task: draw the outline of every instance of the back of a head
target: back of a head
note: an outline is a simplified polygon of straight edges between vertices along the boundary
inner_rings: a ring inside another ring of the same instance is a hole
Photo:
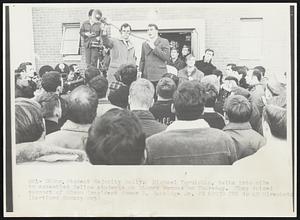
[[[89,81],[88,85],[96,91],[99,100],[100,99],[106,97],[106,95],[108,87],[108,82],[106,78],[102,76],[99,75],[93,78]]]
[[[85,71],[85,80],[87,84],[92,78],[93,78],[99,75],[101,75],[101,74],[100,70],[93,66],[89,66]]]
[[[43,117],[42,112],[40,105],[36,102],[30,99],[24,98],[16,98],[15,103],[15,126],[16,144],[21,143],[28,142],[32,142],[36,141],[41,138],[42,135],[45,129],[43,121]]]
[[[70,94],[69,97],[69,110],[68,117],[72,122],[80,124],[91,124],[94,119],[96,115],[97,108],[98,102],[98,98],[96,93],[94,89],[87,87],[89,86],[81,85],[73,90]]]
[[[39,70],[39,76],[41,77],[46,73],[52,71],[54,71],[53,67],[52,67],[49,65],[46,65],[42,66]]]
[[[158,81],[156,89],[157,95],[161,97],[161,98],[168,99],[172,99],[174,93],[176,89],[176,85],[174,81],[171,79],[167,77],[163,77],[165,78],[162,78]]]
[[[208,82],[201,82],[201,84],[203,87],[205,91],[205,107],[214,107],[215,105],[216,100],[218,95],[218,91],[216,87],[212,84]]]
[[[42,75],[42,80],[41,84],[45,91],[50,92],[56,92],[57,87],[60,86],[61,86],[61,76],[58,72],[54,71],[50,71]]]
[[[220,81],[219,81],[217,76],[213,74],[209,75],[207,75],[202,78],[201,81],[203,83],[208,83],[213,85],[217,90],[217,92],[219,91],[220,87]]]
[[[134,114],[127,110],[111,109],[101,116],[96,118],[89,130],[88,138],[86,144],[86,151],[90,161],[94,165],[137,165],[141,163],[145,147],[145,135],[142,131],[142,128],[138,119]]]
[[[118,72],[121,78],[121,82],[122,82],[129,87],[130,87],[131,83],[135,81],[137,78],[137,67],[135,65],[131,64],[127,65],[125,65],[121,66]]]
[[[41,106],[42,113],[44,118],[46,118],[53,117],[54,115],[55,108],[59,108],[60,106],[59,96],[55,93],[42,93],[36,100]]]
[[[175,92],[173,96],[173,99],[176,115],[179,120],[195,120],[200,118],[203,112],[205,103],[205,91],[204,89],[199,82],[195,81],[186,81],[182,83],[181,83],[178,88]]]
[[[263,116],[264,120],[268,123],[272,135],[278,138],[285,139],[287,139],[287,113],[286,109],[272,104],[268,105],[266,105],[264,109]]]
[[[130,102],[130,106],[134,105],[136,106],[150,108],[153,103],[154,91],[154,87],[152,83],[148,80],[143,78],[140,78],[131,84],[129,91]]]
[[[175,75],[171,73],[166,73],[161,77],[167,77],[173,80],[177,88],[179,81],[179,80],[178,76]]]
[[[238,95],[230,95],[225,102],[224,109],[228,118],[230,122],[239,123],[249,122],[252,112],[252,106],[250,102],[244,96]]]
[[[251,95],[249,91],[249,90],[246,89],[238,86],[237,87],[233,87],[231,91],[232,94],[236,95],[240,95],[245,97],[245,98],[249,99]]]
[[[237,66],[234,68],[235,72],[236,70],[238,74],[241,75],[243,76],[241,77],[245,77],[247,74],[248,68],[245,66]]]

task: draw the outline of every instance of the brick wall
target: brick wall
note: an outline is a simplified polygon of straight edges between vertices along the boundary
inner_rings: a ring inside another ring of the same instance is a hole
[[[199,5],[191,7],[188,5],[175,6],[171,8],[164,4],[156,8],[157,13],[155,19],[173,19],[175,23],[177,19],[204,19],[206,24],[206,31],[205,42],[207,48],[213,48],[215,51],[215,56],[213,62],[218,68],[224,71],[227,63],[235,63],[252,67],[255,65],[262,65],[266,67],[269,72],[276,72],[289,71],[289,8],[281,5],[262,5],[258,7],[257,4],[253,5],[221,5],[213,4],[216,6],[206,5]],[[68,23],[81,22],[87,19],[87,13],[91,7],[69,8],[50,8],[43,7],[39,8],[35,7],[32,12],[35,53],[40,57],[36,61],[37,69],[43,65],[48,64],[53,66],[62,61],[62,57],[60,54],[60,47],[62,35],[62,23]],[[239,59],[239,49],[240,17],[262,17],[264,34],[263,37],[263,56],[261,60],[243,60]],[[153,14],[149,8],[145,6],[118,7],[115,5],[111,6],[107,5],[99,7],[92,7],[102,9],[103,16],[111,18],[112,21],[125,21],[131,23],[134,29],[134,21],[149,19],[150,24]],[[83,59],[80,64],[83,68]]]

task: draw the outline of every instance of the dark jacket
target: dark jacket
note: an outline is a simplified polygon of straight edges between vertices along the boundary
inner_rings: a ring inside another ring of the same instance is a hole
[[[203,61],[205,60],[199,60],[195,62],[195,65],[197,68],[198,69],[204,73],[204,75],[209,75],[213,73],[211,72],[217,68],[210,62],[209,63],[205,62]]]
[[[58,124],[57,122],[56,124],[56,122],[45,119],[46,135],[47,135],[49,134],[57,131],[61,129],[60,128]]]
[[[251,97],[250,95],[250,100],[252,103],[253,104],[257,106],[261,116],[263,111],[264,105],[262,98],[265,94],[264,89],[264,85],[262,84],[257,84],[253,86],[250,91]]]
[[[245,122],[247,123],[229,123],[229,124],[225,126],[223,130],[234,140],[235,145],[238,158],[239,159],[240,159],[253,154],[260,148],[266,144],[266,142],[265,138],[255,131],[252,128],[249,122]]]
[[[146,160],[146,164],[161,165],[230,165],[237,160],[237,157],[233,140],[224,132],[218,129],[210,128],[201,128],[199,129],[185,129],[167,131],[152,136],[146,139],[146,149],[147,155]]]
[[[154,117],[150,111],[140,110],[133,110],[132,112],[138,117],[141,123],[144,134],[145,132],[146,137],[149,137],[157,133],[159,133],[163,131],[167,128],[167,126],[163,124],[156,121]]]
[[[91,42],[96,41],[97,41],[96,38],[97,37],[101,36],[101,24],[99,23],[95,23],[92,25],[91,25],[89,20],[86,21],[82,23],[80,30],[80,34],[83,39],[83,46],[86,48],[90,48],[91,46]],[[94,33],[96,35],[92,37],[90,37],[86,36],[85,33],[88,33],[86,32],[90,33]]]
[[[15,86],[15,98],[19,97],[28,98],[32,98],[34,97],[34,93],[37,88],[37,86],[35,82],[31,80],[28,81],[28,86],[22,87],[21,87],[18,85]]]
[[[175,120],[175,113],[172,113],[171,110],[171,106],[173,102],[172,100],[167,100],[169,101],[156,101],[152,107],[149,110],[153,115],[155,119],[159,121],[161,123],[167,124],[167,125],[171,123]]]
[[[139,71],[142,72],[142,77],[147,79],[151,81],[157,81],[161,78],[163,74],[167,73],[166,63],[169,61],[170,57],[170,50],[169,41],[166,39],[159,37],[158,37],[154,43],[155,47],[154,49],[150,48],[150,46],[145,41],[142,45],[141,57],[139,67]]]
[[[178,71],[182,69],[186,66],[186,64],[182,59],[178,57],[174,63],[172,60],[172,58],[168,63],[168,64],[175,67]]]
[[[215,128],[220,129],[222,130],[225,126],[225,122],[223,116],[216,112],[204,112],[201,117],[203,119],[208,123],[211,128]]]

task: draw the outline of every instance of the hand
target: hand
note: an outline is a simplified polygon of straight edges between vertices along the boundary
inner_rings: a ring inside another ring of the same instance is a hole
[[[96,37],[96,40],[99,41],[100,41],[100,36]]]
[[[88,37],[90,37],[92,34],[93,33],[87,32],[84,34]]]

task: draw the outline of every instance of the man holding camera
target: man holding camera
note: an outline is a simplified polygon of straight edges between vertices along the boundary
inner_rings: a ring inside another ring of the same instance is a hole
[[[101,25],[102,11],[98,10],[91,9],[88,14],[89,14],[89,20],[85,21],[82,25],[80,30],[80,34],[83,38],[83,44],[85,49],[86,63],[87,67],[91,65],[97,67],[97,61],[99,56],[99,52],[98,51],[100,46],[100,42],[101,38],[100,39],[101,33]]]

